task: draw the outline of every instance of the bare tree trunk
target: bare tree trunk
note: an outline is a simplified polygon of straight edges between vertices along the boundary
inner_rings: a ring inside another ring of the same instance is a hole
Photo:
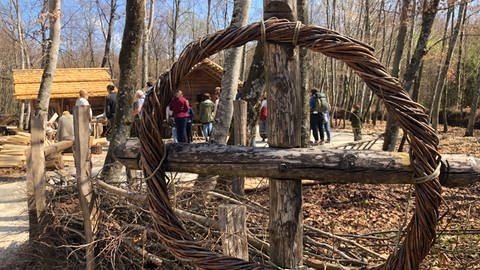
[[[405,46],[405,41],[407,32],[408,20],[408,13],[410,4],[410,0],[402,0],[402,4],[400,18],[400,26],[397,38],[397,44],[395,52],[393,61],[393,65],[391,75],[394,77],[398,77],[400,68],[401,60]],[[382,147],[384,151],[394,151],[398,135],[399,128],[399,124],[395,119],[393,114],[388,114],[387,119],[387,124],[385,130],[385,134],[383,147]]]
[[[462,68],[464,63],[463,63],[462,59],[464,56],[464,39],[465,25],[466,19],[464,19],[462,22],[460,33],[459,42],[458,58],[457,62],[456,77],[456,95],[454,95],[455,99],[454,105],[457,110],[460,106],[462,100],[463,94],[463,84],[462,77],[463,70]],[[467,9],[465,9],[463,13],[466,13]],[[466,18],[466,15],[462,15]]]
[[[42,44],[41,42],[42,51],[41,60],[41,68],[44,69],[46,65],[47,61],[48,45],[46,33],[47,33],[47,29],[46,22],[42,20],[40,23],[41,28]],[[49,0],[43,0],[42,10],[41,13],[43,14],[47,14],[49,7],[48,2],[49,4]]]
[[[308,50],[304,48],[299,48],[300,53],[299,57],[300,65],[300,78],[302,97],[302,117],[301,134],[302,140],[301,147],[307,147],[310,142],[310,125],[309,102],[309,83],[308,79],[309,75],[310,62],[308,56]],[[297,0],[297,10],[298,20],[306,25],[309,23],[308,12],[308,0]]]
[[[431,113],[432,126],[436,132],[437,130],[439,117],[440,103],[443,91],[445,85],[445,81],[448,70],[453,53],[456,43],[457,38],[459,33],[460,26],[462,23],[464,11],[467,5],[467,2],[462,2],[459,7],[457,23],[456,24],[452,31],[449,42],[449,45],[446,58],[444,62],[441,67],[439,78],[436,84]]]
[[[208,36],[210,28],[211,14],[211,0],[207,0],[207,10],[206,27],[206,33]]]
[[[20,1],[16,0],[14,4],[16,11],[16,22],[18,38],[18,42],[20,46],[21,64],[21,69],[25,69],[27,51],[26,51],[24,39],[22,26],[21,19],[21,14],[19,2]],[[24,119],[25,101],[22,101],[20,106],[19,123],[18,127],[23,129],[24,123]]]
[[[142,48],[142,80],[141,85],[145,87],[147,80],[148,82],[149,74],[149,51],[150,35],[153,24],[154,6],[154,0],[150,0],[150,8],[148,18],[148,23],[146,23],[144,30]],[[147,7],[145,7],[145,12],[147,12]],[[146,6],[146,1],[145,4]]]
[[[256,126],[258,122],[260,107],[261,106],[262,94],[264,93],[265,81],[264,56],[264,47],[262,43],[258,42],[255,50],[252,63],[250,67],[249,72],[247,79],[244,83],[242,98],[243,100],[247,101],[247,145],[254,146],[256,135]]]
[[[480,69],[478,70],[477,71],[477,83],[476,88],[477,86],[477,92],[472,101],[470,115],[469,114],[469,119],[465,133],[465,136],[473,136],[474,131],[475,121],[477,113],[477,111],[480,101]]]
[[[28,168],[36,170],[34,182],[27,183],[29,191],[35,193],[35,206],[30,203],[29,210],[30,221],[33,222],[33,212],[37,212],[37,218],[41,219],[44,213],[44,210],[45,202],[37,201],[40,197],[44,196],[45,188],[43,177],[44,176],[36,174],[43,174],[45,158],[42,144],[45,132],[45,128],[52,83],[56,68],[60,41],[60,36],[61,26],[60,22],[61,14],[61,4],[60,0],[49,0],[50,39],[51,41],[47,51],[46,64],[44,69],[36,102],[34,119],[41,122],[35,122],[35,136],[32,136],[32,142],[37,142],[31,146],[38,151],[30,151],[29,160],[38,165],[42,168]],[[28,198],[31,203],[33,198]],[[36,181],[41,178],[40,182]]]
[[[138,60],[142,36],[142,32],[144,24],[145,7],[144,0],[126,0],[126,17],[121,49],[119,57],[120,74],[119,87],[119,91],[117,97],[117,101],[112,134],[113,134],[105,160],[102,172],[102,178],[106,181],[111,181],[114,179],[118,179],[122,166],[120,163],[115,161],[113,153],[116,148],[127,140],[133,120],[133,105],[134,95],[138,85]]]
[[[438,10],[439,0],[432,0],[431,2],[425,1],[423,7],[422,23],[421,30],[414,53],[406,69],[403,80],[404,84],[404,88],[412,95],[412,87],[417,78],[417,74],[424,55],[426,54],[427,43],[429,39],[431,32],[434,20]],[[396,126],[391,124],[390,127],[388,124],[386,128],[390,128],[390,134],[398,134],[398,123]],[[391,141],[396,140],[396,138],[391,137],[390,139]],[[396,128],[396,130],[392,129]]]
[[[177,40],[178,22],[180,14],[180,0],[174,0],[175,7],[174,8],[172,16],[172,24],[170,27],[171,33],[172,31],[171,50],[171,54],[170,61],[172,65],[175,61],[176,57],[176,46]]]
[[[108,29],[105,42],[104,55],[102,60],[101,67],[106,67],[106,66],[108,62],[108,64],[112,73],[112,66],[110,60],[110,53],[111,41],[113,33],[114,24],[116,8],[117,8],[116,0],[111,0],[110,5],[110,15],[108,25]]]
[[[225,70],[221,85],[222,85],[222,90],[220,94],[220,98],[210,141],[217,144],[225,144],[227,140],[228,132],[229,131],[233,113],[233,100],[235,97],[237,91],[241,60],[241,56],[242,48],[233,48],[226,51],[224,70]],[[240,27],[247,24],[250,6],[250,0],[235,0],[231,25]]]
[[[35,115],[39,115],[41,113],[46,115],[48,111],[51,89],[56,68],[58,57],[59,48],[60,42],[60,36],[61,26],[60,22],[61,14],[60,8],[61,4],[61,0],[50,0],[49,3],[50,36],[50,42],[48,50],[45,69],[44,69],[35,107]]]

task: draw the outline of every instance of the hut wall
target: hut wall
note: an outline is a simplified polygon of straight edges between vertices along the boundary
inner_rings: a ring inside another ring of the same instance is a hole
[[[198,113],[200,98],[204,93],[208,93],[213,94],[215,87],[220,87],[221,83],[221,79],[220,75],[216,76],[212,75],[207,71],[203,68],[191,72],[189,75],[188,74],[185,78],[179,85],[179,89],[183,91],[185,97],[189,102],[195,114],[194,121],[198,121]]]

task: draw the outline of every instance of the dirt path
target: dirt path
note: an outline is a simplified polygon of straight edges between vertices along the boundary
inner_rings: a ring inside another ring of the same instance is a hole
[[[0,178],[0,261],[2,261],[6,258],[7,254],[11,252],[28,240],[29,236],[29,225],[27,207],[26,185],[25,178],[17,178],[13,181],[5,181]]]

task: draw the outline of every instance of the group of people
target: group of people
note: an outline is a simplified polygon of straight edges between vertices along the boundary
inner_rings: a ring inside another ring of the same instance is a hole
[[[172,128],[172,137],[174,142],[189,143],[193,142],[192,129],[194,114],[188,100],[183,96],[183,92],[179,90],[169,104],[167,108],[167,121]],[[313,87],[309,101],[310,113],[310,128],[313,134],[315,144],[331,143],[330,121],[330,115],[331,107],[324,92]],[[216,87],[214,93],[214,101],[209,93],[204,93],[201,97],[198,109],[198,118],[201,124],[204,137],[206,142],[209,141],[218,104],[218,99],[220,91],[220,87]],[[106,130],[105,134],[108,135],[111,131],[117,99],[117,93],[113,85],[107,85],[108,94],[105,99],[105,108],[104,115],[107,120]],[[57,137],[58,140],[73,139],[73,116],[66,110],[59,119]],[[361,140],[362,120],[360,116],[360,106],[354,105],[350,112],[350,119],[353,131],[355,141]],[[259,115],[259,132],[263,142],[268,138],[267,123],[267,98],[264,96],[261,103],[261,107]],[[139,121],[139,119],[145,99],[145,92],[139,89],[135,95],[134,113],[135,121]],[[78,98],[75,105],[89,105],[88,98],[88,92],[80,89]],[[146,86],[146,92],[150,91],[153,87],[152,83],[148,82]],[[90,110],[89,118],[92,120],[92,111]]]
[[[172,137],[174,142],[187,143],[193,142],[192,126],[193,124],[194,113],[187,99],[183,95],[183,91],[179,90],[175,93],[174,99],[172,99],[167,107],[167,121],[172,128]],[[208,142],[213,128],[213,124],[218,103],[218,96],[220,92],[220,88],[218,86],[215,90],[214,94],[216,98],[215,101],[212,101],[210,93],[205,93],[202,95],[198,110],[199,114],[199,119],[202,125],[202,131],[206,142]]]
[[[325,93],[315,88],[311,89],[311,94],[309,102],[310,112],[310,128],[312,131],[314,139],[314,144],[319,144],[330,143],[331,139],[330,126],[330,116],[331,106],[328,101]],[[354,105],[350,112],[350,121],[352,126],[354,137],[354,141],[358,141],[362,139],[361,133],[362,125],[362,119],[360,115],[360,105]],[[326,134],[326,140],[324,139]]]

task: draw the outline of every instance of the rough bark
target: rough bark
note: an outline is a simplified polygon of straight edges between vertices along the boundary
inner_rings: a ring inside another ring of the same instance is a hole
[[[85,257],[86,261],[85,269],[90,270],[95,269],[95,237],[96,221],[98,218],[98,213],[95,201],[95,195],[90,177],[91,173],[91,158],[89,148],[89,120],[90,106],[76,106],[74,110],[74,115],[75,147],[74,155],[76,171],[76,183],[80,207],[82,211],[86,245]]]
[[[233,101],[237,92],[238,86],[238,82],[240,71],[242,48],[234,48],[226,50],[225,57],[224,74],[222,78],[221,86],[222,90],[220,94],[220,98],[210,141],[213,143],[226,144],[233,113]],[[231,25],[240,27],[247,24],[251,0],[235,0]]]
[[[57,64],[59,47],[60,43],[60,36],[61,26],[60,22],[61,14],[60,8],[61,2],[60,0],[50,0],[49,3],[50,37],[51,42],[47,50],[48,50],[46,62],[46,65],[44,69],[35,107],[35,115],[38,115],[39,113],[43,113],[47,114],[50,97],[52,83]]]
[[[315,180],[324,183],[412,184],[413,180],[408,153],[385,152],[365,150],[313,149],[294,148],[290,149],[243,147],[223,145],[187,144],[169,144],[167,148],[165,167],[168,171],[185,172],[213,175],[232,176],[265,177],[280,179],[290,179],[294,178]],[[444,163],[449,165],[448,170],[443,168],[441,177],[443,186],[461,186],[470,184],[480,181],[480,159],[465,155],[443,155],[442,159]],[[138,139],[129,139],[126,144],[117,149],[116,156],[125,166],[135,169],[139,169],[140,143]]]
[[[265,82],[264,55],[264,47],[262,43],[258,42],[255,50],[251,66],[250,67],[247,79],[244,83],[244,86],[242,92],[242,100],[247,101],[247,142],[250,146],[254,146],[256,135],[256,126],[258,122],[260,108],[261,106],[262,95],[264,94]]]
[[[403,0],[402,3],[400,18],[400,25],[397,38],[397,45],[396,47],[392,65],[393,65],[391,75],[394,77],[398,77],[399,75],[400,66],[403,53],[405,46],[405,41],[407,32],[408,18],[408,13],[410,4],[410,0]],[[387,118],[387,122],[385,130],[384,143],[382,147],[384,151],[394,151],[396,145],[398,134],[399,128],[399,124],[396,120],[393,114],[388,114]]]
[[[245,260],[249,260],[246,221],[246,206],[231,204],[229,205],[220,205],[218,211],[219,225],[222,236],[222,246],[223,254]]]
[[[438,10],[439,0],[433,0],[430,2],[424,1],[421,30],[414,53],[411,60],[410,60],[403,77],[403,82],[405,90],[412,94],[412,87],[417,78],[418,71],[424,55],[426,54],[427,43],[429,39],[431,32],[434,20]],[[390,134],[398,134],[399,125],[391,123],[389,124],[387,123],[386,129],[389,129]],[[396,141],[396,137],[389,136],[391,141]]]
[[[143,39],[142,46],[142,86],[145,86],[149,78],[149,47],[151,32],[153,24],[154,8],[154,0],[150,0],[149,9],[148,21],[145,26],[144,29]],[[145,11],[146,13],[147,9],[145,6]],[[146,6],[146,2],[145,0],[145,4]]]
[[[126,5],[126,17],[121,49],[119,57],[120,74],[119,89],[117,96],[117,100],[112,135],[109,147],[102,172],[102,178],[108,182],[118,178],[122,167],[120,163],[115,161],[113,153],[116,148],[127,140],[133,120],[133,104],[135,92],[138,88],[138,59],[144,22],[145,7],[144,0],[127,0]]]
[[[302,97],[300,80],[299,57],[295,50],[293,44],[266,44],[269,53],[266,57],[265,68],[269,79],[267,91],[268,111],[268,140],[271,147],[289,148],[301,146],[302,102]],[[303,264],[303,230],[301,182],[295,178],[280,181],[271,177],[270,182],[270,217],[269,221],[270,257],[273,263],[284,268],[297,268]],[[288,0],[276,1],[264,0],[264,20],[274,17],[287,19],[293,21],[297,20],[297,13],[296,0]]]
[[[458,19],[455,26],[452,30],[452,33],[450,37],[447,54],[445,60],[442,64],[439,77],[436,84],[431,113],[432,126],[436,132],[437,130],[439,119],[440,102],[445,84],[446,77],[450,63],[454,50],[459,32],[460,26],[462,23],[464,11],[467,5],[467,2],[461,2],[458,12]]]
[[[309,88],[309,83],[308,79],[309,75],[310,62],[308,56],[308,50],[304,48],[299,48],[300,53],[299,57],[300,61],[300,77],[302,96],[302,123],[301,127],[302,147],[307,147],[310,142],[310,130],[309,99],[310,95]],[[309,23],[308,14],[308,0],[297,0],[297,6],[298,20],[306,25]]]

